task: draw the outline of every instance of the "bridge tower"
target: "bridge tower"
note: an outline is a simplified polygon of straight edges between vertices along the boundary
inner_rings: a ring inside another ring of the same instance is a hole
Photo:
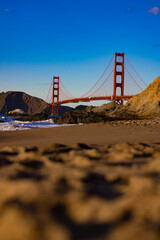
[[[113,99],[114,103],[115,101],[121,104],[123,104],[123,100],[118,100],[117,97],[118,96],[117,93],[117,88],[120,88],[121,96],[124,96],[124,53],[119,53],[115,52],[115,56],[114,71],[114,75],[113,92]]]
[[[52,116],[59,116],[59,108],[58,104],[54,104],[55,102],[59,102],[59,77],[55,77],[54,75],[53,79],[53,83],[52,96],[52,105],[51,103],[52,107]]]

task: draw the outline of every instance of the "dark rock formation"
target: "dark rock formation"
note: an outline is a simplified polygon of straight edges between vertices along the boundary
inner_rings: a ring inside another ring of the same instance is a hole
[[[54,122],[56,122],[59,124],[69,124],[88,123],[94,123],[111,121],[120,120],[126,120],[139,119],[139,117],[133,112],[125,110],[124,106],[116,104],[117,103],[112,102],[111,103],[105,104],[101,105],[103,106],[96,107],[90,106],[85,109],[81,110],[77,110],[70,112],[65,113],[63,116],[56,120],[55,118]]]
[[[34,115],[25,115],[21,116],[15,120],[22,121],[40,121],[49,119],[48,115],[44,113],[38,113]]]
[[[20,109],[15,109],[15,110],[8,112],[8,114],[6,115],[11,116],[22,116],[27,114],[22,110]]]
[[[71,124],[86,123],[90,123],[103,122],[107,122],[105,121],[113,119],[108,117],[104,114],[100,114],[92,112],[88,112],[85,110],[74,110],[76,111],[68,112],[67,112],[61,117],[57,120],[57,123],[62,124]]]

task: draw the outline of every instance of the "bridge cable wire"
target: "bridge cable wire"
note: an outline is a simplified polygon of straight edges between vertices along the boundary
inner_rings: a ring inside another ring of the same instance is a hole
[[[92,91],[94,88],[102,78],[109,67],[114,57],[114,54],[111,60],[103,73],[96,83],[94,85],[88,92],[81,96],[81,98],[82,98]]]
[[[59,101],[68,100],[73,99],[65,93],[61,88],[59,91]]]
[[[125,66],[124,67],[125,69],[129,75],[136,84],[141,90],[142,92],[143,90],[139,85],[134,79],[129,72]]]
[[[60,96],[60,101],[68,99],[71,99],[67,94],[66,95],[62,89],[60,89],[60,94],[61,98]]]
[[[69,92],[65,87],[60,78],[60,82],[62,86],[66,92],[67,94],[68,92],[68,98],[70,96],[72,98],[76,98],[74,96],[69,93]]]
[[[46,101],[51,102],[49,101],[48,100],[51,90],[51,89],[53,85],[54,84],[50,84],[50,86],[46,99],[45,98],[46,102],[48,102]]]
[[[112,74],[114,70],[114,68],[109,75],[102,84],[93,94],[89,95],[89,97],[93,96],[101,87],[105,84]]]
[[[143,79],[142,79],[133,66],[126,55],[125,53],[125,56],[127,60],[131,66],[132,68],[138,76],[143,83],[147,86],[148,86]]]

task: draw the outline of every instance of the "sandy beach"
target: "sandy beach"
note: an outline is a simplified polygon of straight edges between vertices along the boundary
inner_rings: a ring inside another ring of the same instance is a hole
[[[0,132],[0,147],[6,146],[40,146],[47,145],[55,143],[68,144],[73,144],[79,142],[90,144],[104,145],[105,144],[112,144],[124,142],[128,142],[132,143],[144,141],[150,143],[156,142],[160,142],[160,120],[144,120],[142,121],[138,120],[136,121],[122,121],[114,122],[106,124],[92,124],[76,125],[63,127],[59,127],[43,129],[39,129],[19,131]]]

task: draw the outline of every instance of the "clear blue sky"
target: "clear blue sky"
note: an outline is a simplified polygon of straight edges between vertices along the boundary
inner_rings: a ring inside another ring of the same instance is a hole
[[[0,0],[0,91],[17,90],[24,91],[28,93],[45,99],[50,85],[42,85],[45,83],[51,83],[53,75],[59,75],[64,84],[71,93],[78,96],[86,92],[102,73],[115,51],[121,52],[125,52],[128,57],[138,72],[147,83],[151,83],[154,79],[160,75],[160,0],[58,0]]]

